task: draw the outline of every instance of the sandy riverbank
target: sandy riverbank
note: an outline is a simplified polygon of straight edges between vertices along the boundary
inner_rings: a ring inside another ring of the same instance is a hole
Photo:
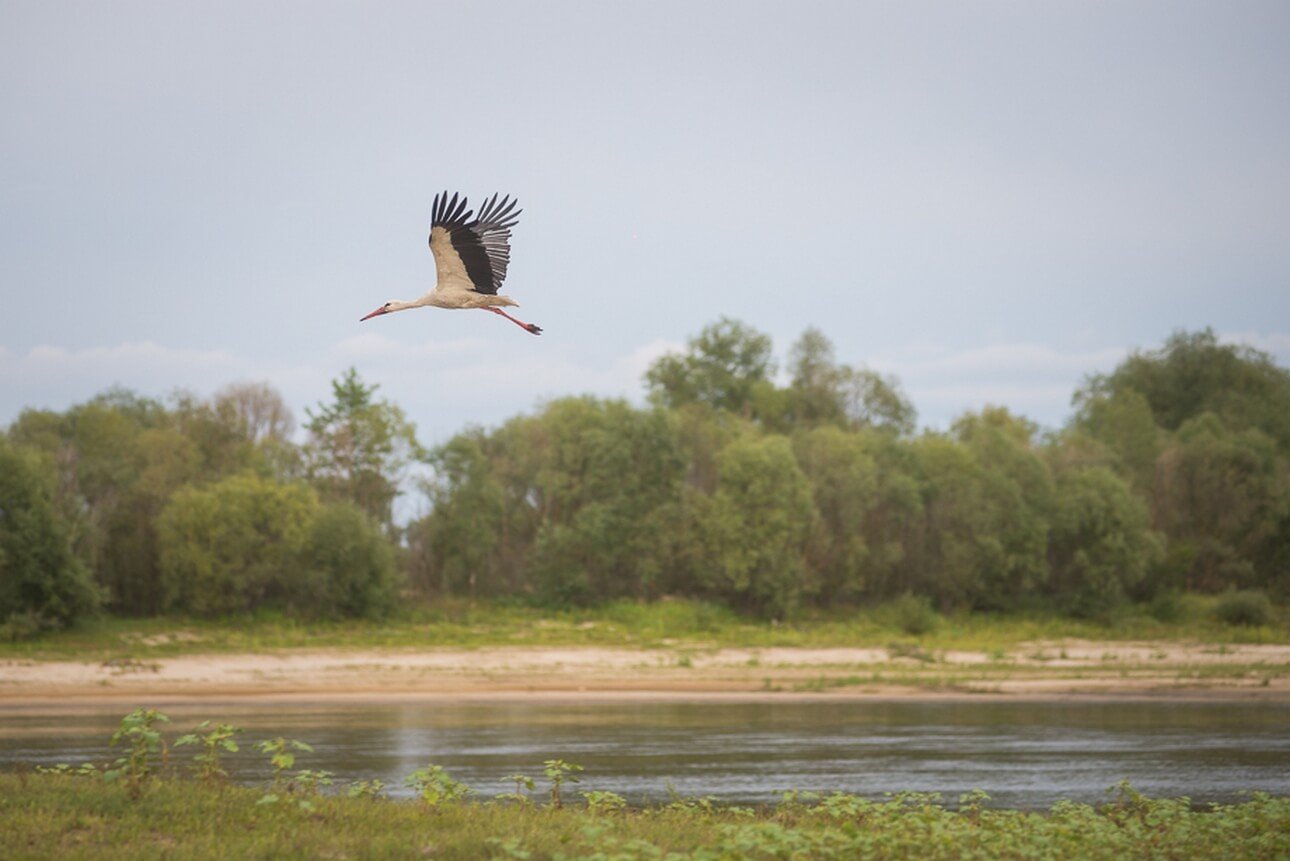
[[[884,648],[732,648],[705,650],[663,650],[596,648],[520,648],[284,651],[268,654],[197,654],[140,662],[0,661],[0,705],[100,701],[195,701],[229,697],[339,699],[370,698],[602,698],[807,697],[1087,696],[1257,699],[1290,701],[1290,645],[1213,646],[1154,643],[1065,641],[1026,644],[1006,654],[965,651],[895,654]]]

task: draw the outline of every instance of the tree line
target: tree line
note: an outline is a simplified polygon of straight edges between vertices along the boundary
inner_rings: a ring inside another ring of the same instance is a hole
[[[1160,349],[1133,353],[1111,373],[1085,379],[1065,427],[1049,432],[1000,406],[963,414],[947,432],[916,431],[916,414],[895,379],[840,363],[824,334],[809,328],[790,349],[781,385],[769,337],[738,321],[722,318],[647,371],[648,405],[590,397],[562,398],[492,429],[468,428],[433,450],[423,450],[406,416],[352,369],[332,384],[332,398],[307,411],[301,442],[281,397],[265,384],[233,384],[206,401],[183,393],[164,403],[116,389],[61,413],[27,409],[0,439],[0,619],[15,633],[68,622],[99,607],[127,616],[177,612],[216,616],[266,607],[299,614],[366,616],[388,612],[401,592],[531,600],[556,605],[693,595],[762,616],[783,618],[804,605],[849,606],[914,594],[945,610],[1048,607],[1088,618],[1185,590],[1258,589],[1284,601],[1290,580],[1290,375],[1258,350],[1219,343],[1211,331],[1175,333]],[[416,463],[429,464],[429,477],[414,482],[430,513],[404,526],[395,525],[391,507]]]

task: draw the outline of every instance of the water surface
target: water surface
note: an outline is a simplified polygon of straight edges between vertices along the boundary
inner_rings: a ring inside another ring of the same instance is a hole
[[[1240,801],[1248,789],[1290,795],[1290,705],[1192,702],[802,701],[783,702],[409,703],[313,704],[207,703],[170,707],[172,739],[206,718],[246,727],[245,741],[281,735],[310,742],[315,753],[301,754],[297,766],[334,771],[337,781],[379,778],[400,795],[404,775],[433,761],[486,796],[513,790],[502,778],[518,771],[540,779],[542,761],[558,758],[584,766],[582,789],[612,790],[637,803],[667,799],[670,792],[740,803],[773,802],[784,789],[843,791],[880,799],[886,791],[940,791],[948,802],[970,789],[985,789],[995,807],[1044,808],[1063,798],[1092,803],[1107,799],[1106,788],[1126,778],[1145,794],[1224,802]],[[97,705],[73,711],[10,708],[0,711],[0,766],[105,760],[113,754],[106,744],[124,709]],[[268,779],[264,755],[245,750],[228,762],[239,781],[254,783]],[[194,748],[180,748],[172,758],[186,762]]]

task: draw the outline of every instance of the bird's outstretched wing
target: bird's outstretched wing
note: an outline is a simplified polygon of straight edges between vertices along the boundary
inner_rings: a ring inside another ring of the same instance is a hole
[[[467,209],[467,199],[454,193],[450,199],[446,191],[434,198],[429,245],[435,259],[437,280],[436,290],[466,290],[492,295],[497,293],[506,275],[510,253],[509,242],[511,228],[518,222],[517,200],[495,194],[481,206],[478,217],[472,219],[474,213]]]

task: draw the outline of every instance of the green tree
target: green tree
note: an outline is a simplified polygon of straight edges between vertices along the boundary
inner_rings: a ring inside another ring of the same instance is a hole
[[[852,427],[871,427],[905,435],[914,432],[917,414],[913,406],[906,398],[895,378],[865,369],[853,369],[843,365],[841,370],[839,385],[843,411]]]
[[[537,475],[536,487],[542,519],[534,547],[534,574],[541,592],[556,602],[585,602],[620,597],[649,597],[655,594],[666,563],[667,541],[684,470],[674,421],[661,410],[638,410],[621,401],[602,401],[590,398],[570,398],[554,402],[544,410],[534,430],[541,434],[542,467]]]
[[[159,490],[160,465],[178,466],[192,454],[169,433],[167,413],[161,403],[143,398],[117,388],[62,413],[24,411],[9,431],[14,440],[40,449],[58,470],[56,504],[71,526],[74,548],[106,590],[105,599],[112,610],[143,614],[155,608],[139,596],[156,592],[155,538],[151,533],[152,495]]]
[[[717,323],[707,326],[696,337],[691,338],[684,353],[666,355],[657,360],[645,374],[651,398],[660,405],[674,407],[696,402],[752,417],[757,398],[774,389],[770,379],[774,372],[771,338],[736,320],[722,317]]]
[[[56,503],[73,527],[74,547],[106,589],[109,609],[126,614],[157,613],[161,594],[156,519],[172,494],[180,487],[207,483],[249,468],[266,474],[272,471],[257,443],[227,409],[222,411],[188,393],[176,394],[173,408],[117,388],[62,413],[25,411],[11,429],[10,435],[42,450],[58,468]]]
[[[495,581],[499,559],[497,552],[502,542],[504,509],[503,490],[493,474],[492,465],[483,450],[479,432],[459,434],[431,453],[430,462],[434,469],[433,476],[422,485],[432,506],[430,515],[408,529],[415,565],[421,575],[419,585],[448,594],[501,594]]]
[[[316,494],[305,486],[279,483],[250,473],[227,478],[206,488],[187,487],[174,494],[158,520],[163,605],[167,609],[211,616],[248,610],[271,604],[286,608],[303,603],[301,559],[318,506]]]
[[[394,549],[384,531],[364,512],[348,501],[325,504],[313,518],[303,549],[304,587],[287,596],[288,601],[322,615],[350,617],[381,617],[394,607],[400,582],[394,556]]]
[[[940,434],[924,434],[910,445],[919,468],[922,519],[909,537],[899,579],[894,585],[899,592],[908,591],[930,597],[943,608],[969,606],[983,590],[982,570],[989,562],[989,556],[999,556],[999,543],[993,534],[995,515],[985,487],[986,482],[981,466],[966,446]]]
[[[788,394],[789,425],[845,424],[847,419],[841,388],[843,369],[836,363],[834,345],[820,330],[811,327],[806,329],[790,349],[788,367],[791,378]]]
[[[913,432],[916,414],[912,406],[904,397],[894,379],[863,368],[856,369],[836,361],[834,346],[820,330],[813,328],[806,329],[790,350],[788,367],[791,377],[790,385],[775,398],[762,396],[757,403],[768,405],[760,413],[763,418],[774,418],[770,425],[782,430],[826,424],[855,428],[878,428],[903,435]],[[779,412],[772,412],[768,407],[778,407]]]
[[[68,529],[55,506],[53,470],[34,452],[21,450],[0,435],[0,622],[6,622],[13,634],[33,632],[37,628],[65,625],[96,611],[101,596],[84,565],[72,550]]]
[[[1049,550],[1051,569],[1050,591],[1067,610],[1081,616],[1099,616],[1124,601],[1133,589],[1145,579],[1151,566],[1161,559],[1163,544],[1160,536],[1152,531],[1146,506],[1115,473],[1103,466],[1065,471],[1057,476],[1055,503],[1052,511]]]
[[[817,600],[823,603],[856,602],[863,598],[892,598],[911,588],[901,569],[921,515],[921,489],[917,462],[907,443],[884,431],[868,428],[847,431],[834,427],[821,427],[793,436],[794,448],[799,464],[811,483],[818,519],[813,532],[808,560],[818,587]]]
[[[350,367],[341,378],[332,382],[333,402],[319,404],[317,410],[306,410],[309,420],[305,426],[311,436],[306,447],[307,473],[326,500],[350,500],[388,529],[392,529],[392,505],[410,464],[426,456],[415,436],[415,427],[395,404],[374,397],[379,386],[364,384],[355,369]]]
[[[1102,459],[1120,474],[1127,477],[1136,491],[1145,496],[1152,492],[1157,461],[1169,435],[1158,425],[1149,403],[1144,395],[1134,389],[1125,387],[1108,394],[1101,394],[1084,397],[1070,427],[1071,433],[1085,435],[1104,447],[1107,455]]]
[[[863,436],[826,425],[795,436],[793,441],[798,463],[810,482],[817,515],[807,554],[808,561],[817,581],[821,598],[828,602],[855,602],[870,586],[865,577],[870,550],[866,540],[866,527],[871,511],[879,502],[879,469]]]
[[[1175,332],[1158,351],[1135,352],[1108,375],[1094,375],[1076,395],[1076,405],[1082,410],[1086,403],[1099,398],[1113,398],[1131,389],[1145,398],[1158,425],[1169,431],[1178,431],[1184,423],[1205,413],[1214,413],[1233,432],[1256,428],[1272,438],[1282,453],[1290,453],[1290,372],[1276,365],[1267,354],[1242,346],[1220,344],[1211,328],[1198,332]]]
[[[713,496],[693,495],[697,550],[692,559],[697,586],[739,608],[779,618],[793,611],[807,587],[804,560],[815,517],[810,484],[797,464],[789,440],[779,435],[760,436],[749,433],[730,444],[719,455],[719,481]]]
[[[1007,608],[1040,591],[1047,577],[1047,515],[1051,505],[1052,483],[1045,463],[1031,447],[1033,425],[996,408],[965,416],[954,425],[955,438],[928,433],[913,442],[911,450],[917,460],[922,492],[922,516],[918,529],[907,537],[903,588],[932,597],[942,607]]]
[[[1231,432],[1215,414],[1204,414],[1183,424],[1174,441],[1159,457],[1154,503],[1156,524],[1173,542],[1171,555],[1186,586],[1207,591],[1262,586],[1279,592],[1282,588],[1285,528],[1290,515],[1290,462],[1279,454],[1273,438],[1255,428]]]
[[[258,468],[265,470],[267,474],[284,480],[297,477],[301,474],[301,453],[292,440],[295,427],[295,419],[279,392],[266,382],[240,382],[222,387],[213,398],[212,407],[222,422],[235,428],[238,436],[249,441],[255,448]]]
[[[1035,593],[1043,584],[1048,574],[1046,555],[1049,519],[1053,502],[1053,480],[1047,464],[1034,447],[1035,424],[1000,407],[986,407],[979,413],[968,413],[954,423],[954,435],[971,451],[981,468],[984,498],[991,524],[988,532],[978,536],[977,544],[982,556],[978,564],[978,583],[981,590],[973,597],[976,606],[1005,607],[1020,597]]]

